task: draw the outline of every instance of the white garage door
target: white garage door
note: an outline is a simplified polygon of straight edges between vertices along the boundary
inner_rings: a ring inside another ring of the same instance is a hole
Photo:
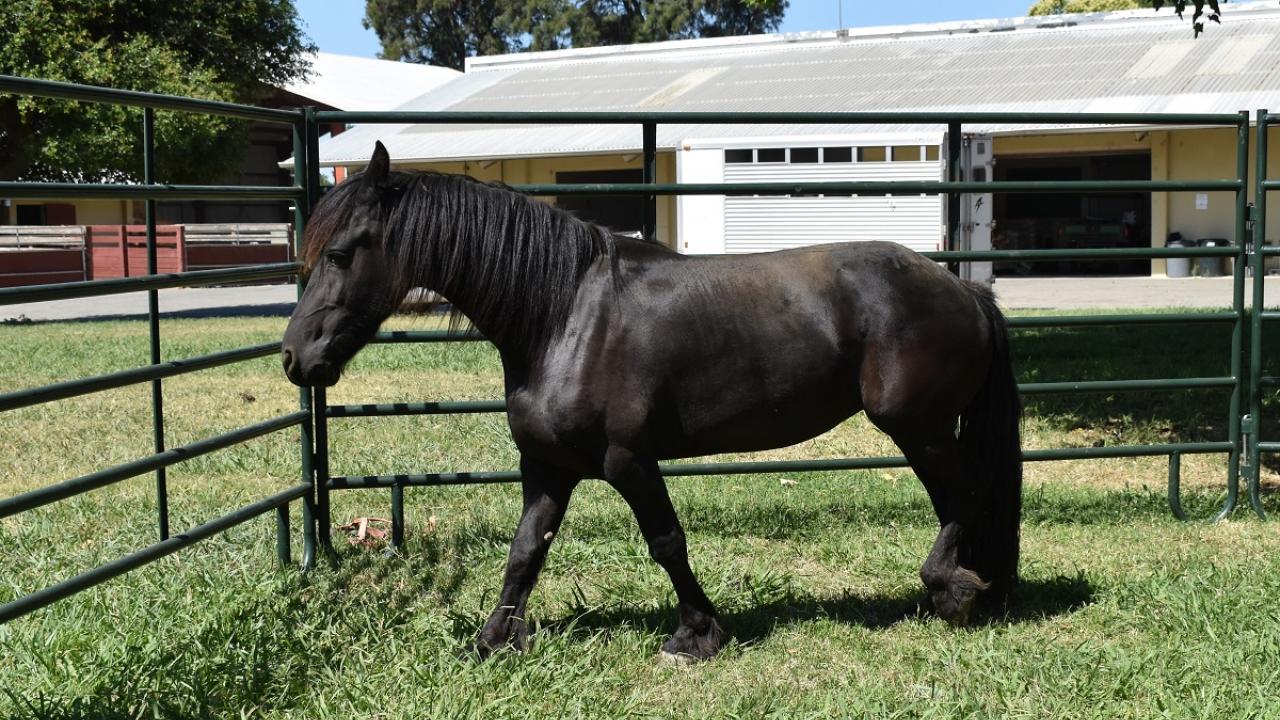
[[[880,240],[895,241],[918,251],[938,251],[943,235],[943,198],[939,196],[765,196],[725,197],[724,202],[724,251],[730,253],[762,252],[829,242]],[[827,152],[822,153],[822,162],[812,162],[808,156],[794,152],[805,148],[727,151],[723,177],[726,182],[757,182],[803,180],[824,181],[940,180],[941,168],[935,146],[915,152],[882,148],[853,148],[851,161],[827,162]],[[785,159],[777,160],[781,150],[786,150]]]

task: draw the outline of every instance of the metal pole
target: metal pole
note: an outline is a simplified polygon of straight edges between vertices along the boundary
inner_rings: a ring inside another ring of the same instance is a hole
[[[330,478],[329,455],[328,424],[325,409],[327,404],[325,387],[316,386],[312,389],[314,406],[313,417],[315,425],[315,441],[314,472],[316,496],[316,505],[315,510],[319,542],[331,565],[336,568],[338,564],[337,553],[333,546],[331,534],[332,523],[328,482]]]
[[[150,185],[156,182],[154,149],[154,109],[146,106],[143,110],[143,167],[144,183]],[[162,379],[156,379],[151,381],[151,393],[153,416],[153,437],[154,451],[158,454],[165,451],[165,441]],[[161,541],[168,540],[170,533],[166,467],[155,470],[155,482],[157,502],[158,535]],[[158,299],[158,289],[147,290],[148,303],[150,363],[155,366],[161,363],[161,358]],[[156,239],[156,200],[148,199],[144,202],[147,250],[147,275],[158,275],[158,265]],[[127,247],[124,262],[128,264]]]
[[[319,543],[325,552],[332,566],[336,567],[338,562],[337,555],[332,543],[331,530],[332,524],[329,491],[327,484],[329,477],[329,455],[328,424],[325,410],[327,405],[326,395],[323,386],[312,388],[315,453],[314,458],[314,471],[316,494],[315,509]],[[305,190],[305,202],[309,211],[318,203],[320,186],[318,142],[319,132],[315,108],[306,108],[304,112],[304,133],[306,165],[302,177]]]
[[[1214,519],[1218,521],[1227,518],[1235,508],[1238,500],[1239,476],[1247,456],[1242,447],[1248,440],[1242,431],[1245,421],[1241,414],[1242,401],[1247,391],[1248,379],[1244,373],[1243,341],[1248,315],[1244,302],[1245,266],[1247,259],[1247,240],[1245,236],[1245,217],[1247,210],[1247,194],[1245,190],[1248,174],[1248,114],[1241,111],[1237,127],[1237,178],[1242,185],[1236,193],[1235,260],[1233,267],[1233,310],[1236,314],[1231,343],[1231,376],[1237,378],[1229,402],[1228,435],[1232,446],[1228,463],[1227,498],[1222,508]]]
[[[276,544],[277,557],[281,565],[288,565],[291,561],[290,532],[289,505],[285,503],[276,508],[277,539]]]
[[[404,484],[397,483],[391,489],[392,530],[391,545],[397,550],[403,550],[404,545],[405,527],[404,500]]]
[[[656,184],[656,123],[643,123],[643,175],[642,179],[645,184]],[[656,242],[657,200],[656,195],[649,194],[645,196],[643,225],[643,238],[650,242]]]
[[[314,416],[312,393],[310,387],[301,387],[299,391],[300,408],[313,416],[300,425],[300,454],[302,482],[310,484],[312,489],[302,498],[303,554],[301,565],[304,572],[314,569],[317,543],[315,510],[316,496],[314,465],[314,438],[313,434]],[[305,187],[307,168],[305,133],[305,122],[300,120],[293,127],[294,186]],[[303,239],[311,207],[306,195],[294,203],[294,237],[295,257],[301,257]],[[305,281],[302,275],[297,275],[297,296],[300,300],[305,287]]]
[[[1266,519],[1261,497],[1260,478],[1261,471],[1260,458],[1262,432],[1263,312],[1265,301],[1265,258],[1263,252],[1265,246],[1266,220],[1265,216],[1267,195],[1265,187],[1268,156],[1267,131],[1270,116],[1265,108],[1257,111],[1256,133],[1255,190],[1251,264],[1253,275],[1252,321],[1250,339],[1250,410],[1252,430],[1249,457],[1248,493],[1250,505],[1259,518]]]
[[[962,146],[962,125],[957,122],[948,123],[947,139],[947,158],[946,163],[948,182],[958,182],[961,178],[960,166]],[[947,199],[947,227],[944,248],[948,250],[957,250],[958,233],[960,219],[960,195],[953,190],[948,190],[946,195]],[[955,274],[959,274],[959,263],[949,262],[948,269]]]
[[[1180,453],[1174,452],[1169,455],[1168,476],[1168,488],[1167,497],[1172,514],[1179,520],[1188,520],[1180,501]]]

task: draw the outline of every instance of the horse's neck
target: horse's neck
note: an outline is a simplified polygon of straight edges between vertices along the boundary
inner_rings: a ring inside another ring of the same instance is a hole
[[[486,238],[460,234],[451,236],[443,241],[449,244],[436,258],[443,264],[457,263],[463,269],[459,277],[441,278],[437,290],[468,318],[477,330],[507,354],[515,357],[524,353],[527,340],[516,330],[536,322],[541,309],[538,304],[543,298],[540,293],[512,293],[510,284],[523,277],[525,269],[517,266],[516,244],[528,239],[513,237],[511,232],[499,234],[503,244],[485,254]],[[539,279],[526,277],[523,282],[536,284]],[[466,253],[465,257],[457,257],[456,253]]]

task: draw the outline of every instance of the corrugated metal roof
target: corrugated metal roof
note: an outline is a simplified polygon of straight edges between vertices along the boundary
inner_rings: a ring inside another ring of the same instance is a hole
[[[1170,12],[1143,11],[870,29],[840,33],[811,33],[677,42],[472,59],[464,76],[396,109],[406,110],[773,111],[1029,111],[1062,112],[1226,112],[1280,105],[1280,12],[1272,2],[1229,5],[1222,21],[1194,40],[1188,19],[1180,20]],[[381,139],[397,161],[637,152],[642,145],[638,126],[388,126],[364,125],[321,144],[322,164],[359,164],[366,160],[375,139]],[[918,126],[723,126],[658,126],[658,147],[671,150],[689,138],[878,134],[935,130]],[[966,127],[966,131],[1009,132],[1025,129],[1012,126]]]
[[[389,104],[400,105],[462,75],[456,69],[319,52],[308,56],[312,64],[310,74],[304,79],[285,85],[285,90],[345,111],[385,109]]]

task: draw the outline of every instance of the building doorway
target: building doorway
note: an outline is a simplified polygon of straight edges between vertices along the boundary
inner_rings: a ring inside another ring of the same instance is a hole
[[[1069,193],[997,194],[994,199],[995,226],[992,241],[995,249],[1078,249],[1124,247],[1151,248],[1151,202],[1149,193],[1073,192]],[[995,179],[1014,181],[1088,180],[1150,180],[1150,153],[1136,153],[1026,157],[999,157],[995,166]],[[1053,262],[995,262],[996,275],[1149,275],[1151,266],[1148,259],[1095,261],[1073,260]]]

